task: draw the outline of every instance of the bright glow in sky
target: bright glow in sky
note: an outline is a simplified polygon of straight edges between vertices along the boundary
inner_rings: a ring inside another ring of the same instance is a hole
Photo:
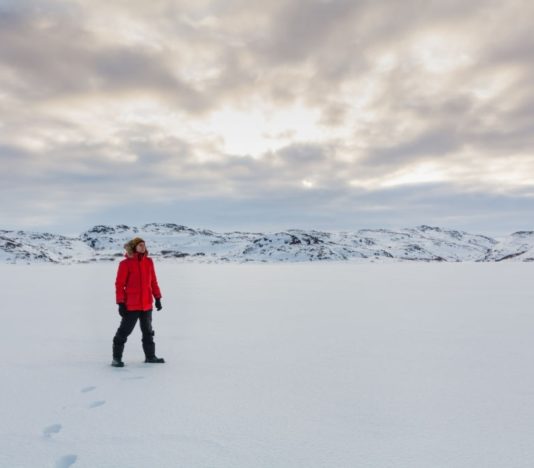
[[[223,152],[236,155],[245,155],[257,158],[266,152],[275,151],[296,141],[323,141],[326,136],[318,124],[319,112],[301,107],[274,109],[261,109],[261,102],[246,109],[223,108],[215,112],[207,119],[197,124],[206,132],[220,138],[223,142]]]

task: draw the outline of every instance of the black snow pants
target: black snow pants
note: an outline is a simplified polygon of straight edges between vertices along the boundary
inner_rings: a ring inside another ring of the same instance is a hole
[[[131,334],[139,318],[140,326],[142,333],[142,343],[144,352],[146,357],[150,358],[155,356],[155,351],[154,332],[152,326],[152,310],[148,311],[128,311],[122,319],[119,327],[113,339],[113,358],[116,359],[121,360],[125,344],[129,335]]]

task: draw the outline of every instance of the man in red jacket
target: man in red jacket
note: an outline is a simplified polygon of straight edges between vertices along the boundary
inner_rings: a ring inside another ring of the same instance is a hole
[[[154,297],[157,310],[162,310],[161,295],[152,259],[148,255],[145,243],[143,239],[136,237],[125,244],[125,259],[120,262],[115,283],[116,289],[116,300],[122,320],[113,340],[113,356],[112,367],[123,367],[122,354],[128,337],[134,329],[138,319],[142,333],[142,342],[146,363],[165,363],[164,359],[156,357],[155,353],[154,332],[152,326],[152,303]]]

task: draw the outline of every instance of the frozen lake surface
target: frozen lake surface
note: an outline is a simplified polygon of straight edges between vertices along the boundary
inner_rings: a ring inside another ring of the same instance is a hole
[[[534,263],[456,264],[393,263],[384,264],[324,263],[251,265],[156,264],[165,309],[154,313],[157,353],[168,361],[163,365],[144,365],[138,327],[126,344],[124,369],[111,368],[111,341],[120,320],[114,302],[115,263],[93,265],[53,266],[0,265],[2,296],[0,339],[0,467],[171,468],[313,468],[317,467],[412,468],[531,468],[534,464]]]

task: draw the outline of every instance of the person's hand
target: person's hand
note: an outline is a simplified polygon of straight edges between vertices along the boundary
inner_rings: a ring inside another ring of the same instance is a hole
[[[123,317],[124,317],[127,311],[125,303],[119,303],[118,306],[118,311],[120,316]]]
[[[162,309],[161,300],[160,298],[156,298],[155,300],[155,304],[156,308],[158,311]]]

